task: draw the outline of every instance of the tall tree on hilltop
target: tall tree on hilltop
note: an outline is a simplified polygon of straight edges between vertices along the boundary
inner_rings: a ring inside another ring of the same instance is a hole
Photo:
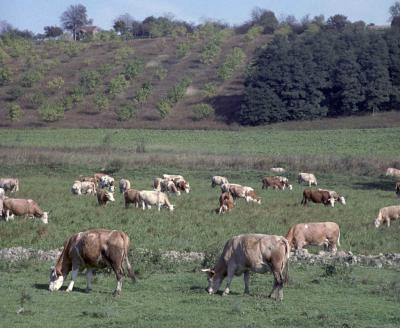
[[[71,5],[63,13],[60,18],[63,28],[72,32],[74,41],[77,39],[77,33],[79,28],[83,26],[88,24],[92,24],[92,20],[87,18],[87,11],[85,6],[81,4]]]

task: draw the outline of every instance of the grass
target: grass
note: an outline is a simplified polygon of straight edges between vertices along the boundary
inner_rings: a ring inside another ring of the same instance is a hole
[[[233,281],[230,295],[224,298],[219,295],[208,295],[205,290],[206,280],[204,274],[200,273],[197,266],[189,265],[181,270],[173,273],[156,273],[141,279],[138,284],[124,283],[121,297],[113,298],[111,292],[115,286],[115,278],[111,275],[100,273],[95,276],[93,290],[89,295],[84,292],[85,284],[85,276],[79,276],[73,292],[67,295],[64,291],[51,293],[47,292],[48,280],[48,264],[29,262],[5,267],[0,265],[0,293],[7,296],[0,299],[0,311],[3,326],[34,327],[51,327],[55,321],[59,327],[77,326],[82,327],[120,327],[124,326],[149,327],[325,327],[398,327],[400,323],[399,306],[399,288],[398,271],[383,269],[374,269],[360,268],[348,269],[344,275],[325,277],[323,268],[315,266],[308,267],[297,265],[291,266],[291,283],[284,291],[284,300],[281,304],[266,298],[272,286],[272,275],[252,275],[250,282],[250,295],[243,295],[243,280],[237,277]]]

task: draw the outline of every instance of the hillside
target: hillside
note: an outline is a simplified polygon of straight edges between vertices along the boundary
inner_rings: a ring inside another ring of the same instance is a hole
[[[231,122],[232,113],[240,106],[240,99],[243,92],[243,82],[246,64],[251,60],[257,48],[263,46],[270,40],[271,36],[261,35],[250,41],[245,35],[234,35],[226,33],[220,35],[217,44],[217,50],[212,53],[211,63],[204,63],[205,47],[211,43],[207,36],[195,39],[173,38],[142,39],[126,41],[103,41],[75,43],[58,41],[46,41],[41,43],[15,42],[9,45],[3,43],[1,55],[5,67],[10,73],[10,80],[0,87],[0,127],[108,127],[177,128],[222,128]],[[177,83],[187,76],[191,81],[184,97],[174,105],[170,113],[163,120],[156,109],[157,105]],[[235,68],[232,76],[224,81],[217,73],[235,47],[241,48],[247,57]],[[51,106],[59,105],[65,109],[64,117],[54,122],[44,122],[39,115],[39,108],[47,103]],[[133,72],[127,86],[121,88],[114,97],[110,95],[110,87],[113,79],[126,72],[126,68],[129,63]],[[198,103],[207,103],[213,106],[216,114],[201,120],[194,120],[191,108]],[[20,120],[12,122],[7,119],[8,107],[11,103],[16,103],[21,107],[23,114]],[[136,111],[135,116],[125,121],[118,120],[116,112],[123,106],[133,107]],[[141,104],[134,98],[144,83],[151,83],[152,88],[149,97]],[[94,85],[90,85],[93,81],[82,83],[82,76],[94,77],[92,73],[101,78]],[[96,107],[96,97],[109,105],[100,111]],[[208,82],[212,84],[207,97],[204,89]],[[89,91],[85,90],[89,82]]]

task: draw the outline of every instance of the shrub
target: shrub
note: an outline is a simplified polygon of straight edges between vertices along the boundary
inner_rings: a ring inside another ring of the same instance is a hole
[[[114,56],[114,60],[116,64],[120,64],[121,63],[129,58],[129,56],[134,54],[134,50],[132,47],[128,47],[126,46],[117,49]]]
[[[172,104],[168,98],[163,98],[162,100],[157,103],[156,107],[161,117],[161,118],[165,118],[170,112],[172,109]]]
[[[42,105],[39,109],[39,114],[42,120],[46,122],[52,122],[57,121],[63,118],[64,116],[64,109],[62,105],[60,104],[53,104],[47,103]]]
[[[172,103],[176,103],[183,98],[188,87],[191,83],[191,81],[189,78],[185,77],[174,86],[168,93],[168,97],[171,102]]]
[[[248,30],[245,36],[245,40],[249,42],[254,40],[258,37],[263,33],[263,27],[258,25],[254,25]]]
[[[227,80],[231,78],[235,72],[238,66],[243,63],[246,57],[246,56],[242,49],[235,47],[231,53],[227,55],[227,56],[223,64],[219,69],[218,71],[218,75],[223,81]]]
[[[202,51],[200,55],[200,61],[205,64],[212,64],[216,58],[219,54],[221,50],[219,43],[214,40],[210,40],[205,46]]]
[[[95,95],[94,100],[94,104],[97,111],[100,112],[108,109],[109,107],[109,101],[105,94],[99,93]]]
[[[120,121],[126,121],[132,118],[136,113],[136,108],[131,105],[125,105],[121,107],[117,109],[116,108],[117,119]]]
[[[0,67],[0,86],[6,85],[10,80],[11,78],[11,74],[10,70],[6,67]]]
[[[194,114],[193,119],[197,121],[200,120],[205,119],[209,117],[214,114],[214,109],[211,105],[204,103],[203,103],[195,105],[192,109],[193,113]]]
[[[205,84],[203,89],[203,93],[205,97],[210,98],[215,96],[217,92],[217,87],[215,83],[209,82]]]
[[[110,64],[104,64],[100,66],[101,67],[97,69],[97,71],[100,75],[100,76],[104,77],[104,76],[109,74],[112,70],[113,66]]]
[[[36,109],[40,107],[44,102],[45,98],[43,94],[39,92],[40,93],[35,93],[34,96],[33,94],[29,100],[30,103],[32,107]]]
[[[156,67],[154,70],[154,76],[160,81],[162,81],[167,75],[167,71],[168,73],[167,69],[166,69],[162,67]]]
[[[143,104],[146,102],[152,91],[152,84],[148,82],[145,82],[140,89],[136,92],[135,99],[139,104]]]
[[[65,48],[64,49],[64,53],[71,58],[73,57],[77,57],[80,53],[85,47],[81,44],[74,42],[71,42],[67,43]]]
[[[8,99],[6,100],[13,101],[14,101],[18,99],[23,93],[23,91],[21,87],[16,86],[9,90],[8,89],[7,95],[8,93]]]
[[[121,73],[120,75],[119,75],[111,80],[110,83],[109,89],[109,93],[113,98],[120,93],[126,89],[129,85],[129,83]]]
[[[47,83],[47,87],[51,93],[54,93],[62,88],[64,84],[64,81],[62,77],[59,76],[54,78]]]
[[[76,103],[82,102],[84,96],[84,92],[82,88],[80,87],[76,87],[74,88],[73,88],[70,94],[71,97],[73,102],[73,103],[77,104]]]
[[[23,113],[20,106],[18,104],[14,103],[10,103],[8,106],[8,118],[12,121],[19,121],[23,115]]]
[[[124,75],[126,80],[131,80],[138,76],[143,70],[144,66],[143,60],[141,59],[135,59],[135,60],[126,65],[125,66]]]
[[[189,52],[191,48],[191,43],[187,41],[184,41],[177,44],[176,55],[178,58],[182,58],[186,56]]]
[[[29,70],[31,71],[27,71],[23,76],[21,80],[21,86],[26,87],[31,87],[38,81],[42,78],[42,77],[41,73],[35,70]]]
[[[67,95],[63,97],[61,101],[65,111],[71,110],[73,107],[74,102],[72,96],[69,96]]]
[[[92,71],[86,70],[81,73],[80,81],[80,85],[82,88],[84,93],[87,94],[91,94],[93,93],[100,82],[100,74],[96,71]]]

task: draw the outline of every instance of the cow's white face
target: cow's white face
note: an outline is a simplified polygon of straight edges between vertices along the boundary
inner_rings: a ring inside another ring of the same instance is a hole
[[[59,290],[62,286],[64,281],[64,279],[63,275],[54,268],[51,271],[50,276],[49,291],[55,291]]]
[[[293,187],[290,183],[288,186],[289,190],[292,190],[293,188]]]
[[[48,212],[44,212],[42,218],[41,216],[41,220],[44,224],[48,224]]]
[[[208,282],[207,291],[209,294],[213,294],[217,292],[219,289],[222,282],[221,278],[220,277],[216,277],[215,272],[214,270],[210,269],[202,269],[202,272],[206,272],[207,274],[207,280]]]
[[[381,223],[381,222],[378,218],[374,220],[374,224],[377,229],[380,225]]]
[[[107,196],[109,201],[114,202],[115,200],[113,196],[113,193],[109,192],[108,191]]]
[[[330,202],[332,208],[333,207],[334,207],[335,200],[332,196],[328,201]]]
[[[173,211],[174,209],[174,205],[171,205],[167,207],[170,209],[168,210]]]
[[[342,196],[340,197],[339,198],[339,202],[344,205],[346,205],[346,202],[344,197]]]

